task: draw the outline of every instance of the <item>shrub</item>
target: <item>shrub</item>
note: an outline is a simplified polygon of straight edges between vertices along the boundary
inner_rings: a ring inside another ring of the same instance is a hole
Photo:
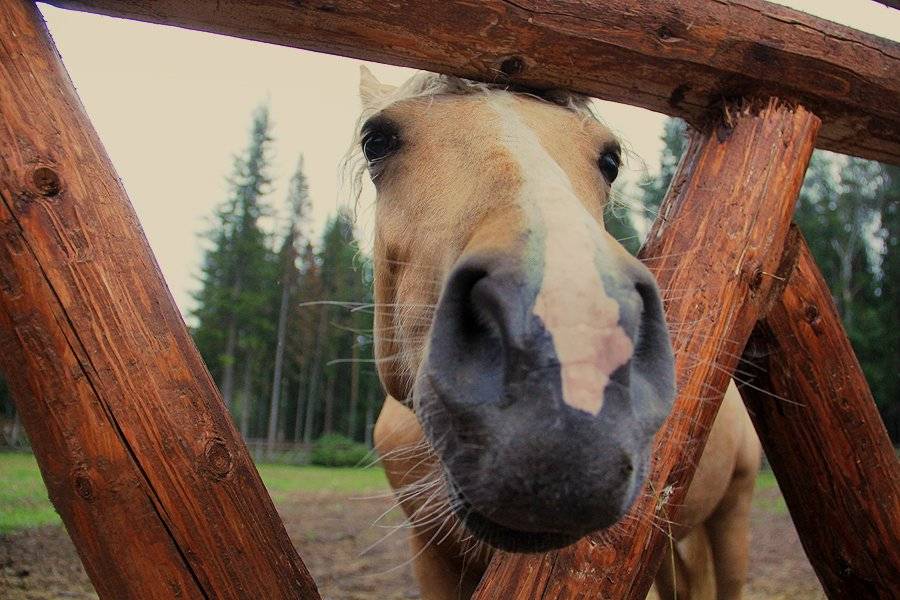
[[[338,467],[356,467],[363,466],[367,461],[369,451],[365,445],[357,443],[350,439],[338,434],[325,434],[314,443],[310,457],[310,462],[315,465]]]

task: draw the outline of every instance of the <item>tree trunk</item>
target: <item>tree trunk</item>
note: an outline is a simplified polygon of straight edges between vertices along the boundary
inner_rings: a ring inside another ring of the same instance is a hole
[[[312,358],[313,361],[309,381],[309,393],[307,394],[306,405],[307,409],[306,414],[303,440],[305,444],[311,444],[313,437],[313,430],[314,426],[315,410],[317,403],[317,388],[320,378],[321,356],[328,323],[328,306],[322,306],[317,334],[314,354]]]
[[[369,388],[369,391],[367,395],[366,418],[365,435],[365,443],[367,447],[371,449],[373,446],[374,411],[375,395],[375,386]]]
[[[324,421],[324,434],[329,434],[334,432],[334,410],[336,374],[337,369],[331,369],[327,375],[326,386]]]
[[[351,382],[347,434],[349,439],[355,439],[356,414],[358,401],[359,383],[359,346],[358,339],[355,335],[352,349],[351,370]]]
[[[241,396],[241,405],[240,428],[241,435],[245,440],[249,439],[249,429],[252,399],[252,356],[247,355],[245,359],[242,377]]]
[[[230,412],[234,412],[233,394],[234,388],[234,370],[235,356],[237,341],[237,329],[236,316],[232,313],[228,326],[225,353],[225,362],[223,366],[221,387],[221,391],[224,403]]]
[[[12,427],[10,432],[10,436],[9,440],[10,446],[14,448],[18,447],[20,442],[21,428],[21,420],[20,416],[19,411],[14,408],[14,415]]]
[[[306,360],[300,369],[300,375],[298,379],[294,426],[293,442],[298,442],[302,441],[303,433],[303,421],[305,401],[305,392],[308,382],[308,372]]]
[[[282,375],[286,329],[290,291],[290,285],[285,276],[283,282],[277,329],[277,337],[273,380],[268,423],[267,440],[267,453],[271,455],[276,441],[282,386]]]

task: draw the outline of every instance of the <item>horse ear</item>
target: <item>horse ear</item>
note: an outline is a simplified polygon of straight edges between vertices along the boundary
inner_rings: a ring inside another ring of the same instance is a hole
[[[360,65],[360,72],[359,93],[362,104],[365,109],[373,106],[380,100],[395,90],[394,86],[383,84],[379,81],[365,65]]]

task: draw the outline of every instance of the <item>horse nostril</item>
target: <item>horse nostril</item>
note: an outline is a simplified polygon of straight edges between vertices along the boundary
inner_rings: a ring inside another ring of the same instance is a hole
[[[479,263],[470,262],[457,268],[448,279],[435,319],[432,339],[433,347],[442,358],[450,360],[444,368],[460,368],[463,364],[470,365],[482,364],[486,367],[497,363],[502,353],[502,309],[488,269]]]
[[[665,329],[664,318],[660,298],[655,286],[646,282],[638,281],[634,286],[642,301],[642,307],[634,339],[635,357],[640,358],[647,358],[647,354],[656,351],[659,343],[659,336],[660,324]]]
[[[478,286],[488,275],[485,271],[478,269],[464,269],[457,273],[450,285],[454,287],[452,291],[457,309],[456,320],[462,341],[468,344],[476,344],[482,337],[492,335],[496,330],[496,326],[486,314],[483,306],[479,306],[476,290]]]

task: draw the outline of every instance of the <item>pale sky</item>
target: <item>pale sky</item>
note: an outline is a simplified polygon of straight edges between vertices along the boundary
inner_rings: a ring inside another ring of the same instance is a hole
[[[226,176],[231,172],[234,155],[246,147],[252,110],[268,100],[274,125],[273,174],[276,180],[270,202],[282,211],[288,180],[301,153],[304,157],[313,205],[313,227],[317,238],[328,216],[347,201],[348,190],[340,188],[338,166],[349,145],[359,108],[357,93],[359,61],[227,37],[40,6],[71,77],[135,207],[175,299],[184,313],[191,308],[202,252],[199,237],[216,205],[227,196]],[[792,0],[779,3],[894,40],[900,39],[900,13],[869,0]],[[645,163],[650,174],[657,172],[663,116],[642,109],[602,102],[598,111]],[[403,68],[368,64],[382,82],[400,83],[413,72]],[[360,226],[367,229],[371,196],[363,196]],[[625,177],[635,181],[643,166],[634,160]]]

